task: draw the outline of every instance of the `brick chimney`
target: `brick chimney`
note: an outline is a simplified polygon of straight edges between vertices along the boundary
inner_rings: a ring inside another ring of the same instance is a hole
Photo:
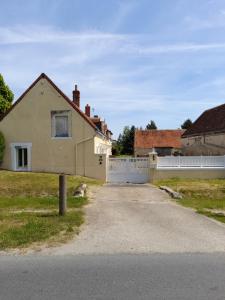
[[[90,116],[90,107],[88,103],[85,107],[85,113],[89,118]]]
[[[79,108],[80,106],[80,92],[77,88],[77,85],[75,85],[75,90],[73,92],[73,103],[75,103]]]

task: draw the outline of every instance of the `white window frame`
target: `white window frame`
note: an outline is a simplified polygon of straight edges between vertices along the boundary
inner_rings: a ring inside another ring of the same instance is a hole
[[[52,139],[71,139],[72,135],[72,122],[71,111],[69,110],[62,110],[60,111],[51,111],[51,135]],[[68,119],[68,137],[62,137],[56,136],[56,117],[61,117],[59,116],[63,117],[67,117]]]
[[[32,147],[32,143],[12,143],[10,144],[11,152],[11,167],[13,171],[30,171],[32,170],[31,165],[31,159]],[[17,148],[19,147],[27,149],[27,167],[25,168],[18,167],[17,154]]]

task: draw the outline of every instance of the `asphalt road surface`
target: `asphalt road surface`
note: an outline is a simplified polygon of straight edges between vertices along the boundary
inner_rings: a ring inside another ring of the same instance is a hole
[[[87,256],[83,255],[67,256],[19,256],[15,257],[9,256],[0,258],[0,300],[17,300],[44,299],[65,300],[70,299],[81,300],[100,300],[113,299],[118,300],[127,299],[131,300],[146,299],[173,300],[180,299],[184,300],[188,299],[193,300],[225,300],[225,254],[158,254],[144,255],[140,254],[138,255],[97,255]]]
[[[60,247],[44,249],[38,253],[22,256],[0,256],[0,300],[57,299],[94,300],[123,299],[136,300],[140,299],[191,300],[225,300],[225,226],[185,208],[173,203],[165,193],[149,185],[123,186],[114,186],[106,185],[98,190],[93,196],[93,200],[87,208],[87,221],[79,236],[69,243]]]

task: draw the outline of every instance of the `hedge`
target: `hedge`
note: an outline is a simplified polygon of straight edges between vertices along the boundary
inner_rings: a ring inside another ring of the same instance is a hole
[[[5,140],[3,135],[0,131],[0,165],[2,163],[4,154],[5,146]]]

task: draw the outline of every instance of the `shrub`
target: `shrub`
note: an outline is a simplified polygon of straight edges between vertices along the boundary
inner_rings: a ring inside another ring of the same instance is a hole
[[[5,147],[5,140],[3,135],[0,131],[0,166],[3,160],[4,153]]]

